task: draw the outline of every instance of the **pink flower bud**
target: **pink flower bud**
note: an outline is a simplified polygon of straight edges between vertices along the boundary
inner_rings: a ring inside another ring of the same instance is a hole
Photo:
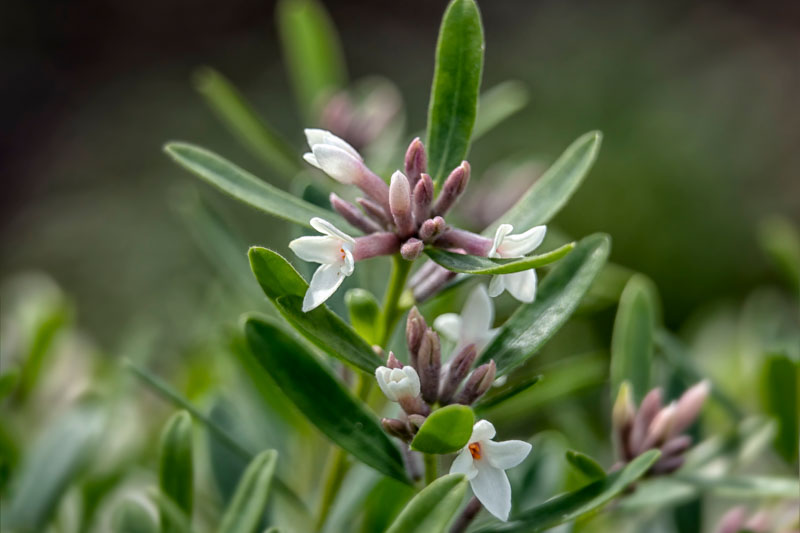
[[[432,204],[434,193],[434,185],[431,177],[427,174],[423,173],[414,186],[413,193],[413,213],[415,221],[418,225],[430,216],[431,202]]]
[[[629,460],[645,451],[642,447],[648,428],[652,421],[661,409],[662,401],[662,393],[660,387],[650,391],[642,401],[634,419],[633,426],[630,433],[629,446],[627,447],[631,452],[632,456],[624,459]]]
[[[388,209],[385,209],[371,200],[364,198],[356,198],[356,203],[358,203],[367,215],[383,226],[389,225],[392,221]]]
[[[467,161],[463,161],[459,166],[454,169],[445,181],[434,208],[435,213],[441,215],[445,214],[455,203],[466,187],[470,176],[470,166]]]
[[[417,364],[421,388],[421,394],[424,400],[430,404],[434,404],[437,400],[439,385],[439,381],[441,366],[441,354],[440,341],[438,336],[430,327],[426,332],[421,343],[418,355]]]
[[[409,352],[411,364],[416,367],[417,361],[417,357],[423,337],[428,328],[426,322],[416,307],[412,307],[408,314],[406,326],[406,340]]]
[[[427,243],[434,243],[447,228],[445,220],[441,216],[437,216],[432,219],[429,219],[423,222],[418,233],[420,239]]]
[[[471,405],[489,389],[494,381],[496,374],[496,366],[493,360],[488,363],[480,366],[473,371],[456,400],[457,403],[465,405]]]
[[[405,237],[413,233],[415,229],[411,209],[411,193],[409,183],[407,179],[399,170],[392,175],[389,194],[389,201],[391,213],[396,226],[397,230],[401,237]]]
[[[411,185],[414,186],[420,178],[421,174],[425,172],[427,164],[426,153],[424,146],[418,136],[410,144],[406,153],[404,166],[406,175]]]
[[[380,225],[368,218],[354,205],[342,199],[334,193],[331,193],[329,198],[332,207],[337,212],[352,225],[357,228],[368,234],[371,233],[381,231]]]
[[[407,240],[401,247],[400,252],[403,258],[409,261],[414,261],[420,256],[423,251],[424,247],[424,243],[420,240],[412,237]]]
[[[704,380],[690,388],[678,399],[676,410],[675,419],[669,434],[673,436],[678,435],[690,426],[696,419],[710,391],[710,381]]]
[[[386,367],[393,369],[397,368],[398,369],[402,369],[404,365],[397,359],[391,350],[387,359]]]
[[[397,419],[383,418],[381,424],[387,433],[400,439],[407,442],[413,439],[413,435],[407,423]]]
[[[379,232],[364,236],[355,238],[355,246],[353,250],[353,256],[356,261],[363,260],[378,256],[395,254],[399,249],[400,243],[397,237],[394,233],[386,232]]]
[[[482,256],[486,257],[492,247],[492,240],[465,230],[450,227],[446,229],[436,241],[436,247],[463,249],[467,254]]]
[[[475,344],[470,344],[465,347],[450,361],[446,376],[443,380],[439,396],[439,402],[444,405],[450,404],[453,397],[459,386],[468,373],[473,363],[477,356],[477,352]]]

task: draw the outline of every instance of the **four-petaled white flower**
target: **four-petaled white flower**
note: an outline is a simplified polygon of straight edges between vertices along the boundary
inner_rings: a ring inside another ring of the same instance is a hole
[[[355,240],[324,219],[313,217],[310,222],[312,227],[324,235],[322,236],[304,236],[290,242],[289,247],[298,257],[306,261],[320,263],[321,265],[314,274],[305,295],[302,308],[303,312],[308,312],[325,302],[336,290],[347,276],[351,275],[354,270],[354,263],[353,250],[355,246]]]
[[[536,226],[521,234],[509,235],[513,230],[513,226],[506,224],[501,224],[496,231],[492,247],[488,255],[491,258],[518,258],[530,253],[542,243],[546,232],[546,225]],[[537,283],[537,277],[534,268],[525,271],[509,274],[495,275],[492,279],[489,286],[489,294],[493,297],[499,296],[505,289],[518,300],[528,303],[534,301]]]
[[[336,180],[345,184],[355,184],[357,179],[363,168],[363,158],[350,144],[328,131],[320,129],[304,129],[311,152],[305,153],[303,157],[310,164],[323,171]]]
[[[389,400],[394,402],[398,402],[405,398],[415,398],[419,396],[420,392],[420,379],[415,369],[409,365],[402,368],[389,368],[382,365],[376,369],[375,375],[380,388]]]
[[[505,470],[518,465],[526,458],[532,447],[529,443],[517,440],[495,442],[491,440],[496,434],[494,426],[486,420],[480,420],[474,425],[472,434],[467,445],[461,450],[451,466],[450,473],[463,473],[469,480],[474,494],[485,508],[500,520],[507,521],[511,507],[511,488]]]
[[[481,283],[469,295],[463,307],[460,315],[455,313],[446,313],[438,316],[434,322],[434,327],[437,331],[450,340],[455,342],[456,346],[452,353],[456,353],[462,348],[474,343],[478,354],[482,351],[494,337],[498,330],[491,327],[494,321],[494,307],[485,287]]]

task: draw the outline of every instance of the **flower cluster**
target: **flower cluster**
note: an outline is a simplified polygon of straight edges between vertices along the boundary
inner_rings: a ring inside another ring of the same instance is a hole
[[[513,226],[501,223],[493,240],[450,225],[443,219],[465,190],[470,176],[470,165],[465,160],[449,174],[437,196],[432,178],[426,173],[427,159],[425,148],[418,138],[411,142],[405,157],[404,170],[393,173],[389,185],[367,167],[361,155],[347,142],[325,130],[307,128],[305,132],[311,151],[304,155],[305,160],[339,182],[357,187],[366,195],[356,199],[357,206],[331,193],[330,204],[348,223],[364,232],[364,236],[353,238],[326,221],[315,219],[310,223],[323,237],[302,237],[291,242],[290,247],[300,258],[321,264],[312,280],[303,305],[304,311],[309,311],[325,301],[353,271],[355,262],[378,256],[399,253],[408,261],[418,259],[426,244],[456,252],[495,258],[512,258],[524,256],[540,245],[546,232],[546,226],[538,226],[519,234],[511,234]],[[506,290],[520,301],[531,302],[535,298],[536,273],[532,269],[523,272],[494,276],[488,291],[494,297]],[[455,274],[433,263],[421,267],[410,281],[416,301],[422,301],[436,291]]]
[[[630,386],[626,382],[621,385],[613,410],[613,424],[618,443],[620,461],[625,464],[650,449],[659,449],[662,455],[649,471],[649,475],[660,475],[672,473],[683,465],[686,452],[692,444],[691,437],[683,433],[696,419],[710,391],[709,381],[702,381],[688,389],[679,399],[664,407],[662,403],[662,392],[660,388],[653,389],[645,396],[637,411],[631,398]]]

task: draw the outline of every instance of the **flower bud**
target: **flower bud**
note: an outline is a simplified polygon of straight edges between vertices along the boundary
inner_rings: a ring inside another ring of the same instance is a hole
[[[643,443],[638,453],[660,446],[665,440],[669,434],[675,419],[676,409],[676,403],[674,402],[659,411],[649,426]]]
[[[397,359],[391,350],[387,359],[386,367],[393,369],[401,369],[405,366]]]
[[[359,261],[382,255],[391,255],[397,252],[400,244],[399,240],[395,234],[390,232],[378,232],[356,238],[353,250],[353,257],[355,261]]]
[[[419,282],[413,286],[413,295],[416,302],[423,302],[438,291],[450,280],[457,275],[456,273],[432,262],[432,269],[426,278],[420,278]]]
[[[674,436],[678,435],[690,426],[696,419],[710,391],[710,381],[704,380],[690,388],[678,399],[676,408],[675,419],[670,430],[670,435]]]
[[[378,384],[383,392],[390,401],[397,402],[406,398],[415,398],[419,396],[420,390],[420,382],[419,377],[415,369],[409,365],[402,368],[390,368],[382,366],[377,368],[375,373]]]
[[[417,137],[410,143],[405,156],[405,163],[404,168],[411,185],[414,186],[420,178],[421,174],[426,171],[427,163],[426,152],[424,146],[419,137]]]
[[[381,424],[387,433],[400,439],[407,442],[413,439],[413,435],[407,424],[403,421],[396,419],[386,418],[382,418]]]
[[[371,233],[381,231],[380,225],[370,219],[354,205],[342,199],[334,193],[331,193],[329,198],[332,208],[350,223],[350,224],[368,234]]]
[[[378,204],[368,199],[358,197],[360,198],[356,198],[356,203],[358,203],[367,215],[380,224],[384,226],[391,224],[391,218],[388,209],[385,209]]]
[[[425,333],[420,346],[417,362],[417,367],[420,375],[421,393],[424,400],[430,404],[435,403],[437,399],[439,386],[439,382],[441,367],[441,354],[440,341],[438,336],[430,327]]]
[[[414,186],[413,191],[412,208],[415,221],[419,224],[430,216],[431,204],[433,200],[434,192],[434,185],[430,176],[423,173]]]
[[[647,450],[642,448],[648,427],[661,409],[662,401],[662,393],[660,387],[650,391],[643,399],[635,416],[631,430],[628,448],[632,455],[624,458],[629,460]]]
[[[440,235],[446,230],[447,226],[445,220],[440,215],[423,222],[418,233],[420,239],[427,243],[431,243],[437,240]]]
[[[477,355],[476,344],[469,344],[459,351],[457,355],[451,360],[448,367],[446,376],[442,383],[439,395],[439,402],[444,405],[449,404],[459,386],[468,373]]]
[[[424,243],[420,240],[412,237],[407,240],[400,248],[400,252],[403,258],[409,261],[413,261],[417,259],[422,253],[424,248]]]
[[[424,334],[428,328],[426,322],[415,306],[409,312],[407,319],[406,330],[406,340],[410,356],[411,365],[416,367],[417,361],[417,356]]]
[[[745,508],[741,506],[732,509],[724,514],[717,527],[717,533],[737,533],[743,528],[747,515]]]
[[[654,475],[663,475],[672,473],[680,468],[685,463],[685,458],[682,454],[678,456],[666,457],[661,457],[651,469],[650,473]]]
[[[444,215],[455,203],[466,187],[470,176],[470,166],[467,161],[463,161],[458,167],[452,171],[445,181],[442,190],[437,199],[434,209],[435,214]]]
[[[411,192],[409,183],[407,179],[401,172],[397,171],[392,175],[390,187],[389,200],[391,213],[398,232],[403,237],[407,236],[413,233],[415,229],[411,209]]]
[[[487,256],[492,247],[493,241],[489,239],[465,230],[450,227],[445,230],[436,242],[437,247],[448,248],[463,249],[467,254],[483,256]]]
[[[660,449],[662,454],[662,459],[665,458],[677,456],[683,454],[691,446],[692,440],[690,436],[686,435],[682,435],[668,439]]]
[[[631,397],[630,384],[626,381],[620,385],[617,397],[613,407],[612,416],[612,423],[617,428],[622,428],[632,425],[635,414],[635,407]]]
[[[409,423],[414,433],[422,426],[426,419],[426,416],[416,414],[412,414],[408,416]]]
[[[457,398],[456,403],[466,405],[470,405],[473,403],[489,389],[494,381],[496,373],[496,366],[493,360],[488,363],[480,366],[473,371]]]

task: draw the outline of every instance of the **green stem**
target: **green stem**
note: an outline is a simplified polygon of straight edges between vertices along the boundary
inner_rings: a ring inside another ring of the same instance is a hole
[[[330,510],[343,481],[349,467],[347,459],[347,452],[337,446],[334,450],[321,500],[315,530],[322,531]]]
[[[437,456],[433,454],[427,454],[427,453],[423,455],[424,459],[425,471],[425,482],[426,486],[436,480],[438,476],[438,463]]]
[[[384,305],[382,313],[382,322],[380,342],[380,346],[385,348],[390,338],[395,324],[401,313],[398,305],[413,263],[404,259],[398,254],[393,257],[393,266],[391,275],[384,300]]]

